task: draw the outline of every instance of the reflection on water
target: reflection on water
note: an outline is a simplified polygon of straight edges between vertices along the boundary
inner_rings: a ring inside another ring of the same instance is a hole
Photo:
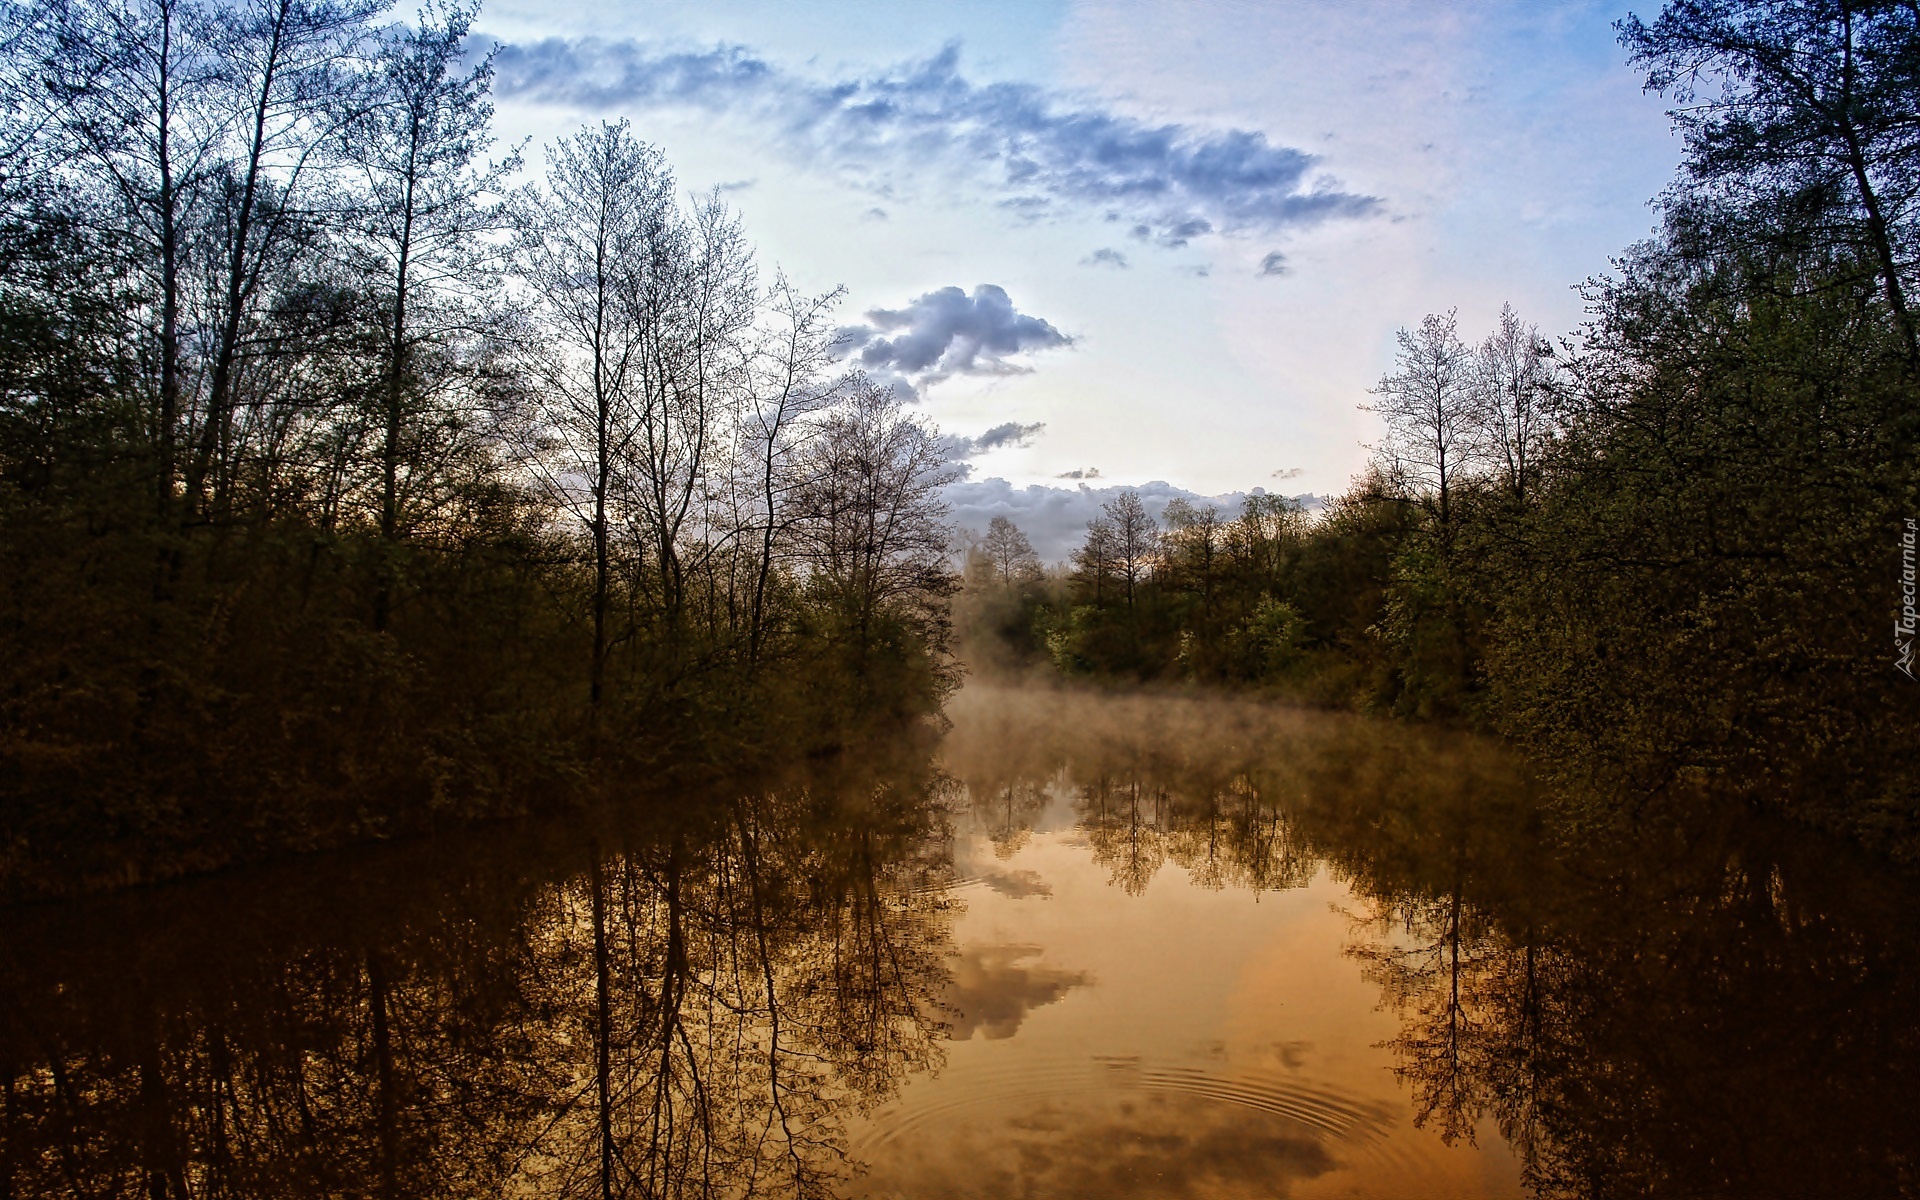
[[[1822,839],[1714,808],[1630,830],[1566,832],[1497,749],[1461,736],[1227,702],[969,691],[934,764],[911,746],[713,796],[684,796],[650,819],[510,830],[78,905],[14,910],[0,933],[0,1196],[637,1196],[1092,1197],[1894,1196],[1919,1194],[1920,952],[1912,884]]]

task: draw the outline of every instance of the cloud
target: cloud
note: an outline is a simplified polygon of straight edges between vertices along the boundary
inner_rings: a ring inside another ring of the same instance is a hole
[[[1275,470],[1271,475],[1271,478],[1281,481],[1289,480],[1303,476],[1306,472],[1305,468],[1294,467]]]
[[[1263,277],[1290,275],[1291,270],[1286,257],[1282,252],[1275,250],[1265,255],[1261,261],[1257,274]]]
[[[1031,1010],[1059,1001],[1069,991],[1090,982],[1086,973],[1021,964],[1042,954],[1041,947],[1016,945],[972,946],[958,956],[945,999],[956,1014],[949,1036],[955,1041],[969,1040],[977,1031],[990,1041],[1012,1037]]]
[[[1186,247],[1192,239],[1215,231],[1212,222],[1195,216],[1158,229],[1144,223],[1135,225],[1130,231],[1130,235],[1139,240],[1152,242],[1165,248],[1174,249]]]
[[[624,114],[676,107],[735,118],[762,129],[774,146],[800,164],[827,169],[875,193],[892,194],[915,185],[982,188],[1018,220],[1032,221],[1078,211],[1130,222],[1140,237],[1171,247],[1213,233],[1265,233],[1378,214],[1379,199],[1347,190],[1320,172],[1316,155],[1272,142],[1260,131],[1141,120],[1115,111],[1094,99],[1023,83],[976,84],[960,73],[957,47],[874,74],[821,81],[794,73],[737,45],[676,53],[632,39],[549,39],[496,46],[494,93],[505,99]]]
[[[1021,424],[1016,422],[1007,422],[991,428],[976,437],[967,437],[956,435],[944,435],[940,440],[949,461],[958,462],[1006,447],[1025,448],[1046,428],[1044,423]]]
[[[1237,515],[1249,494],[1266,494],[1263,488],[1206,496],[1159,480],[1131,488],[1118,485],[1090,486],[1085,481],[1072,488],[1035,484],[1019,488],[1002,478],[974,479],[968,477],[948,486],[944,492],[954,525],[985,530],[995,515],[1007,517],[1027,535],[1037,554],[1046,562],[1065,562],[1082,542],[1088,522],[1100,514],[1103,505],[1124,491],[1135,491],[1155,520],[1161,519],[1168,504],[1178,498],[1198,507],[1213,505],[1227,518]],[[1324,506],[1320,498],[1309,494],[1292,497],[1310,511]],[[1077,474],[1081,480],[1099,479],[1098,472],[1090,469]],[[1065,478],[1075,478],[1077,472],[1066,472]]]
[[[1109,266],[1125,270],[1129,265],[1127,258],[1121,251],[1113,248],[1099,248],[1081,261],[1081,265],[1092,266]]]
[[[1035,897],[1050,898],[1053,893],[1051,887],[1037,871],[1024,870],[990,871],[982,873],[980,880],[985,886],[1000,894],[1016,900]]]
[[[951,286],[924,294],[902,309],[875,309],[866,313],[867,323],[840,329],[841,352],[877,379],[905,386],[908,395],[917,395],[919,388],[954,375],[1002,375],[1028,373],[1032,368],[1013,359],[1033,351],[1071,346],[1073,340],[1042,318],[1019,312],[1003,288],[983,283],[970,294]]]
[[[1101,473],[1098,468],[1088,467],[1090,468],[1076,469],[1060,473],[1054,478],[1073,480],[1086,480],[1097,479],[1101,477]]]
[[[1033,438],[1045,429],[1044,422],[1022,425],[1015,422],[1008,422],[992,428],[973,440],[976,454],[1006,446],[1024,447],[1030,445]]]

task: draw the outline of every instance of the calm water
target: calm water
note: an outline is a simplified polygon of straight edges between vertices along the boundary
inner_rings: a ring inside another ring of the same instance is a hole
[[[1907,879],[1808,833],[1720,810],[1621,828],[1575,827],[1545,813],[1513,761],[1458,735],[1225,702],[1059,696],[971,687],[951,707],[955,727],[935,752],[905,744],[716,795],[672,796],[665,815],[505,829],[81,904],[15,910],[0,917],[1,1196],[559,1196],[1127,1197],[1892,1196],[1920,1194],[1920,891]]]

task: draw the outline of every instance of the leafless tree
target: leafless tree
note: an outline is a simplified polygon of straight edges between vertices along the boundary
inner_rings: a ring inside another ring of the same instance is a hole
[[[839,398],[848,380],[833,374],[835,339],[831,313],[844,293],[842,288],[820,295],[805,295],[781,274],[765,297],[773,319],[755,347],[751,399],[741,425],[741,524],[757,531],[747,609],[749,660],[758,663],[768,635],[769,592],[778,558],[800,513],[793,496],[802,483],[795,458],[818,427],[811,418]]]
[[[667,630],[678,629],[686,609],[689,574],[705,572],[711,554],[729,548],[733,531],[714,528],[717,482],[731,432],[749,396],[753,326],[759,301],[752,255],[736,215],[710,195],[675,217],[653,242],[648,269],[638,276],[630,304],[644,330],[645,352],[641,365],[639,430],[631,451],[636,467],[636,533],[649,548],[659,614]]]
[[[386,309],[375,413],[378,423],[376,505],[380,539],[390,547],[406,533],[411,494],[435,475],[424,467],[457,426],[447,392],[460,386],[459,350],[481,332],[480,314],[498,289],[512,215],[505,194],[520,157],[514,153],[497,162],[483,158],[491,144],[490,60],[466,67],[466,39],[477,9],[436,3],[423,9],[417,26],[390,29],[377,49],[371,95],[337,140],[338,152],[358,188],[353,234],[355,266],[372,281]],[[384,569],[374,597],[374,627],[385,628],[394,599],[392,571]]]
[[[1480,440],[1501,481],[1516,500],[1523,500],[1539,469],[1544,445],[1554,429],[1551,410],[1552,348],[1532,324],[1523,324],[1509,303],[1502,308],[1498,328],[1477,348],[1475,369],[1480,398],[1476,406],[1482,425]]]
[[[519,262],[522,276],[532,291],[535,335],[528,349],[539,411],[538,452],[531,460],[551,496],[588,530],[593,561],[591,703],[598,708],[605,687],[614,523],[636,484],[626,466],[641,426],[641,381],[649,348],[648,330],[629,302],[643,285],[637,277],[652,265],[655,245],[672,218],[672,180],[657,150],[635,139],[626,121],[584,129],[552,147],[546,191],[528,201]]]
[[[1472,355],[1458,337],[1455,311],[1425,316],[1417,330],[1400,329],[1394,373],[1384,376],[1372,391],[1377,400],[1368,408],[1380,416],[1386,427],[1386,439],[1377,449],[1390,473],[1432,505],[1443,542],[1451,535],[1454,490],[1483,459],[1481,397],[1475,383]]]
[[[926,602],[946,596],[953,587],[946,552],[949,539],[940,489],[957,477],[930,425],[905,411],[891,389],[860,379],[847,400],[828,415],[805,452],[802,537],[813,579],[863,647],[872,637],[876,620],[886,613],[914,622],[926,618]]]
[[[220,102],[225,66],[216,51],[212,15],[191,0],[142,0],[127,4],[75,2],[53,6],[45,26],[36,30],[43,86],[25,92],[45,108],[42,120],[59,145],[51,153],[83,171],[91,193],[101,204],[100,220],[137,247],[128,259],[148,280],[149,311],[139,313],[159,375],[148,418],[155,459],[156,506],[163,524],[170,519],[176,502],[180,426],[186,415],[190,368],[184,314],[194,242],[191,227],[218,170],[227,121]]]
[[[1128,489],[1103,505],[1103,512],[1112,530],[1112,562],[1124,591],[1127,606],[1130,611],[1134,608],[1138,588],[1151,574],[1158,556],[1159,529],[1157,523],[1147,511],[1136,492]]]
[[[987,533],[979,547],[1002,587],[1010,589],[1017,584],[1028,583],[1041,578],[1042,570],[1040,561],[1027,537],[1014,523],[1004,516],[996,516],[991,519]]]
[[[1102,606],[1105,601],[1109,583],[1115,571],[1116,539],[1113,523],[1103,515],[1089,521],[1086,537],[1074,553],[1073,562],[1080,581],[1090,592],[1095,608]]]

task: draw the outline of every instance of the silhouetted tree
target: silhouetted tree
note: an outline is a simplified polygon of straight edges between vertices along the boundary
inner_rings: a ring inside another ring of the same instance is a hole
[[[1631,15],[1617,25],[1634,64],[1645,71],[1647,88],[1667,95],[1680,106],[1671,114],[1688,147],[1685,168],[1692,212],[1737,244],[1773,233],[1812,238],[1814,252],[1835,241],[1854,249],[1876,277],[1910,365],[1920,363],[1920,347],[1910,300],[1920,213],[1914,204],[1920,181],[1920,128],[1913,120],[1916,94],[1920,94],[1920,10],[1904,0],[1673,0],[1651,25]]]

